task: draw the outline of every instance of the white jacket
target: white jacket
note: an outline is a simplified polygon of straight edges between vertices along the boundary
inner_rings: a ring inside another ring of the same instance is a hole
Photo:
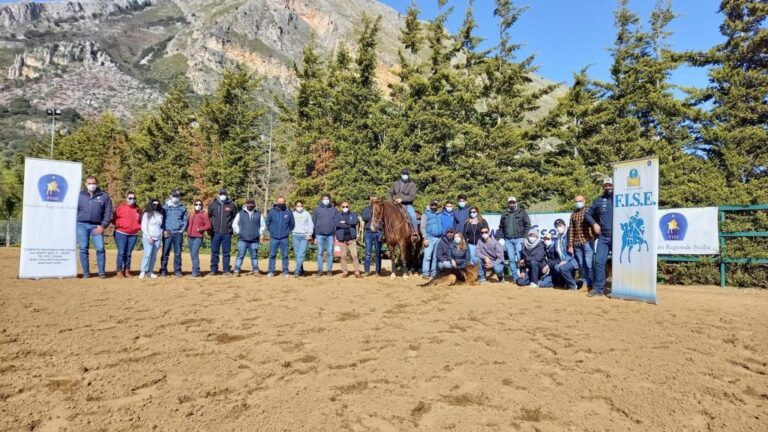
[[[302,213],[293,210],[293,214],[295,222],[295,226],[292,232],[294,235],[303,236],[312,236],[314,229],[314,224],[312,220],[311,213],[305,209]]]
[[[150,212],[145,212],[142,217],[141,228],[143,235],[143,237],[149,239],[160,240],[163,234],[162,229],[163,216],[160,212],[156,212],[150,217]]]

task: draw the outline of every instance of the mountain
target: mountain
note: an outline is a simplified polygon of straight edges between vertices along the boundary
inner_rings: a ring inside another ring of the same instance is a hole
[[[398,36],[404,19],[397,11],[375,0],[81,0],[61,2],[25,2],[0,6],[0,73],[6,72],[0,91],[0,119],[8,116],[10,108],[28,101],[32,108],[26,115],[44,122],[39,110],[51,106],[73,109],[84,116],[92,116],[105,111],[115,112],[120,118],[131,119],[158,103],[170,83],[178,76],[187,75],[195,92],[206,93],[214,87],[222,69],[237,62],[245,63],[265,77],[263,101],[271,105],[274,97],[290,93],[297,84],[293,65],[301,63],[302,48],[313,39],[321,52],[330,53],[343,43],[352,49],[363,13],[383,18],[380,46],[379,82],[382,87],[396,79],[392,71],[397,65]],[[546,85],[546,80],[535,77],[536,85]],[[555,104],[553,96],[546,104]]]

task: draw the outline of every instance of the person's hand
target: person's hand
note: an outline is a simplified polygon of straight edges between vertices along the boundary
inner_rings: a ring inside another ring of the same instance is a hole
[[[166,238],[170,237],[170,232],[166,230],[163,233],[164,238]]]
[[[99,226],[96,227],[92,232],[93,235],[99,235],[103,233],[104,229],[103,227],[99,225]]]
[[[312,236],[306,236],[306,240],[310,241],[312,240]]]
[[[451,262],[451,263],[453,267],[457,267],[456,261],[452,259]]]
[[[149,242],[150,245],[154,245],[155,241],[154,239],[150,238],[148,242]]]
[[[490,258],[487,257],[483,260],[485,260],[485,263],[486,267],[491,267],[491,262]]]
[[[521,266],[524,266],[525,262],[524,258],[523,260],[522,258],[519,262],[520,267]]]
[[[394,200],[398,203],[402,203],[402,198],[397,198]]]
[[[543,269],[543,274],[548,274],[550,271],[550,267],[547,265],[545,265]]]
[[[561,266],[567,263],[565,262],[567,261],[562,261],[558,264]]]
[[[601,234],[601,229],[599,224],[595,223],[593,226],[593,230],[597,236]]]
[[[574,248],[572,247],[568,247],[568,250],[569,254],[573,255],[574,253]]]
[[[424,239],[423,242],[423,246],[426,247],[429,245],[429,241],[428,239]]]

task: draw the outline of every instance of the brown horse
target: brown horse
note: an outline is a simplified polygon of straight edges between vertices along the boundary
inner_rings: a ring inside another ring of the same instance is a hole
[[[383,236],[382,241],[387,244],[392,264],[391,278],[396,278],[398,267],[403,273],[403,277],[407,280],[411,272],[417,270],[420,240],[418,233],[413,229],[409,218],[404,208],[399,205],[387,201],[374,203],[372,207],[371,226],[376,227],[382,227]],[[398,266],[395,265],[397,255]]]

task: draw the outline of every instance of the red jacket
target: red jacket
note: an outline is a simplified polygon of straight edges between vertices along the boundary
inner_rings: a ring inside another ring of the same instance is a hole
[[[137,206],[131,206],[124,202],[115,209],[113,222],[115,226],[115,231],[117,231],[127,235],[136,235],[141,229],[141,223],[142,209]]]
[[[203,237],[205,232],[211,229],[211,223],[208,214],[203,210],[198,212],[197,211],[191,214],[187,231],[189,237],[198,238]]]

